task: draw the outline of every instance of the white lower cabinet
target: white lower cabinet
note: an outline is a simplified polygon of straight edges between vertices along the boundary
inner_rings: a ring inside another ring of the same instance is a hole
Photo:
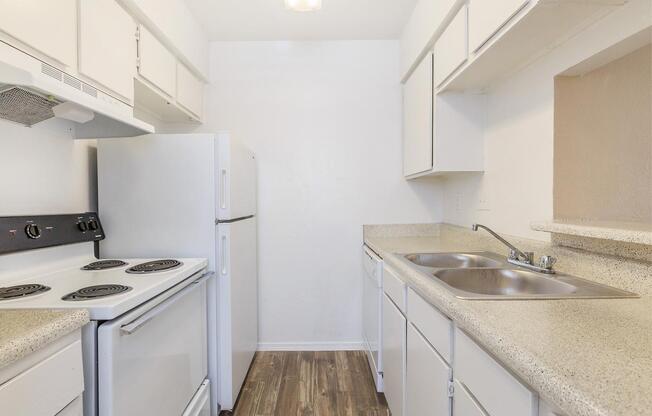
[[[455,416],[489,416],[482,408],[472,396],[465,386],[455,379],[454,388],[453,408]]]
[[[382,328],[383,383],[385,396],[392,416],[405,416],[405,389],[406,367],[406,327],[407,323],[406,319],[402,313],[384,293],[383,299]]]
[[[451,415],[451,398],[449,394],[449,387],[452,377],[451,369],[435,350],[410,322],[407,326],[407,364],[406,391],[406,415],[411,416],[442,416]]]

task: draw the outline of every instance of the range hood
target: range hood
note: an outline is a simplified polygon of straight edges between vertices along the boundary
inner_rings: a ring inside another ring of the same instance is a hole
[[[92,120],[81,123],[74,122],[74,136],[79,139],[134,136],[154,132],[154,127],[134,117],[132,107],[84,82],[5,43],[0,42],[0,117],[15,122],[28,126],[56,116],[55,113],[61,117],[73,120]],[[73,113],[71,117],[65,115]]]

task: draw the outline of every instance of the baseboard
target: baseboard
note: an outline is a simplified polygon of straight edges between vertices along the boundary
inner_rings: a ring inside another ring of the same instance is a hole
[[[269,343],[263,342],[258,344],[258,350],[261,351],[352,351],[365,350],[365,344],[362,340],[358,342],[328,342],[324,343],[318,342],[294,343]]]

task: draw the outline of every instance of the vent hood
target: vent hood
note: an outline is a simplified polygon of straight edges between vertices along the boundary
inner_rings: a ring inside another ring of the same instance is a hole
[[[63,103],[82,112],[93,113],[92,120],[84,123],[74,123],[74,135],[77,139],[135,136],[154,132],[154,127],[134,117],[132,107],[82,81],[77,78],[43,62],[5,43],[0,42],[0,117],[18,123],[29,126],[56,116],[54,107]]]

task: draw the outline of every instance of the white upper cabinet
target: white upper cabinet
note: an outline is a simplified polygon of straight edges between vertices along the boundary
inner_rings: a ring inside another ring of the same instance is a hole
[[[79,70],[80,74],[108,89],[118,94],[132,104],[134,95],[134,77],[136,73],[136,25],[132,17],[114,0],[95,0],[91,1],[79,0]]]
[[[476,51],[514,15],[529,1],[527,0],[503,0],[497,1],[475,0],[470,0],[469,11],[469,47],[472,52]]]
[[[133,14],[136,19],[147,27],[173,53],[198,76],[204,80],[208,80],[209,45],[208,38],[199,24],[192,15],[184,0],[119,0]]]
[[[466,5],[461,8],[435,44],[433,52],[434,54],[434,68],[433,72],[434,86],[438,86],[461,65],[465,62],[468,56],[467,39],[467,7]]]
[[[440,26],[452,16],[454,7],[460,0],[419,0],[416,4],[407,24],[406,25],[401,36],[401,75],[403,79],[426,50],[431,49],[432,43],[436,38],[440,32]]]
[[[48,62],[55,64],[65,71],[66,67],[75,68],[77,55],[77,0],[60,0],[54,1],[32,0],[0,0],[0,30],[22,44],[11,43],[18,47],[23,46],[30,47],[56,62]]]
[[[166,47],[149,31],[142,25],[139,28],[138,51],[138,74],[165,94],[171,97],[176,97],[177,61],[174,55],[166,49]]]
[[[203,99],[203,83],[196,77],[182,64],[178,62],[177,67],[177,102],[183,107],[195,115],[200,119],[202,115]]]
[[[405,176],[417,174],[432,169],[433,163],[432,109],[433,101],[432,68],[432,55],[427,55],[417,67],[403,86],[403,163]]]

